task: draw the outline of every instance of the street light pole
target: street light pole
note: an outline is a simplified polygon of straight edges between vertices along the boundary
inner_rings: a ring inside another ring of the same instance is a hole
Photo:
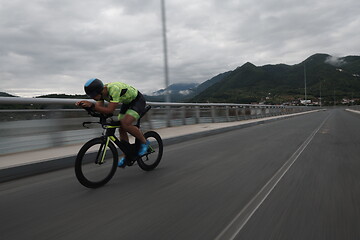
[[[306,62],[304,62],[304,76],[305,90],[305,106],[307,106],[307,82],[306,79],[307,81],[306,76]]]
[[[320,107],[322,107],[322,82],[320,79]]]
[[[169,80],[168,65],[167,46],[166,27],[166,21],[165,4],[164,0],[161,0],[161,4],[162,20],[163,43],[164,59],[164,65],[165,83],[165,89],[166,87],[165,98],[166,102],[170,102],[170,94],[168,89],[167,88],[169,87]]]

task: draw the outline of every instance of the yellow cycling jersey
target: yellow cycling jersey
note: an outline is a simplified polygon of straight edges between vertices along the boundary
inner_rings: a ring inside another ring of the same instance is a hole
[[[120,103],[128,104],[134,100],[137,96],[138,94],[138,90],[131,86],[127,84],[120,82],[115,82],[111,83],[105,84],[105,88],[106,86],[108,91],[108,96],[102,98],[105,100],[109,102]]]

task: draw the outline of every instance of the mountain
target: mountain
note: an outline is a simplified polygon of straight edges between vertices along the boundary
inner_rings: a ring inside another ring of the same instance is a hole
[[[5,92],[0,92],[0,97],[16,97],[16,96],[9,94]]]
[[[206,81],[201,84],[195,89],[195,93],[194,96],[202,92],[211,86],[221,81],[231,73],[233,71],[229,71],[224,73],[219,74],[216,76]]]
[[[84,94],[85,95],[81,95],[75,94],[76,95],[61,94],[46,94],[48,95],[44,95],[36,97],[37,98],[59,98],[76,99],[85,99],[89,98],[88,96]]]
[[[177,84],[173,84],[169,86],[169,87],[165,89],[161,89],[155,92],[154,92],[150,95],[145,95],[145,99],[148,101],[159,102],[164,102],[165,100],[165,95],[168,91],[172,102],[176,102],[187,101],[185,100],[195,96],[193,93],[195,88],[197,88],[198,84],[196,83],[179,83]]]
[[[176,84],[173,84],[168,87],[165,89],[161,89],[157,91],[152,94],[154,96],[165,95],[166,92],[169,91],[171,95],[172,94],[181,94],[185,95],[189,93],[188,92],[197,87],[198,84],[196,83],[180,83]]]
[[[172,102],[210,102],[249,103],[260,102],[268,104],[280,104],[288,102],[298,101],[304,99],[305,89],[305,73],[306,71],[307,99],[317,102],[321,96],[323,104],[334,105],[334,98],[337,104],[343,99],[360,99],[360,56],[335,57],[327,54],[314,54],[298,64],[292,65],[281,64],[257,66],[249,62],[233,70],[219,74],[199,85],[196,83],[188,83],[172,84],[168,88],[157,91],[150,95],[145,95],[146,101],[159,102],[164,102],[166,90],[170,92]],[[86,98],[86,95],[72,95],[54,94],[40,97],[73,98]],[[0,96],[6,96],[15,97],[6,93],[0,92]]]
[[[172,102],[184,102],[188,101],[209,87],[222,80],[232,72],[230,71],[228,72],[222,73],[200,84],[200,85],[196,83],[183,83],[173,84],[168,87],[169,88],[159,90],[150,95],[145,95],[146,100],[148,101],[161,102],[165,101],[165,97],[166,91],[170,91],[170,97]]]
[[[221,102],[242,103],[263,102],[271,104],[275,104],[302,99],[304,99],[304,78],[304,72],[306,72],[307,92],[307,98],[317,102],[321,91],[321,96],[325,102],[332,103],[334,98],[339,100],[346,98],[360,97],[360,56],[351,56],[339,58],[334,57],[327,54],[316,54],[311,56],[301,63],[293,65],[280,64],[274,65],[257,66],[248,62],[232,71],[220,81],[211,86],[189,101],[196,102]]]

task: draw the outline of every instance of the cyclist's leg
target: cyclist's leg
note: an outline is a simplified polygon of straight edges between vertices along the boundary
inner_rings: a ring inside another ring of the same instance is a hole
[[[118,116],[118,120],[121,121],[125,116],[126,112],[129,108],[129,105],[127,104],[122,104],[119,115]],[[121,124],[119,129],[120,139],[125,141],[129,142],[129,140],[127,132],[122,126]]]
[[[140,142],[145,144],[146,142],[146,138],[145,140],[144,136],[138,127],[134,126],[133,124],[137,119],[137,118],[131,115],[127,112],[123,118],[121,119],[121,123],[122,129],[123,129],[139,140],[140,140]]]
[[[121,121],[121,125],[120,134],[124,134],[127,138],[127,132],[129,133],[136,138],[140,140],[142,147],[142,151],[137,154],[142,155],[143,155],[143,152],[147,150],[148,146],[147,144],[146,146],[146,140],[144,136],[138,127],[134,126],[133,123],[137,119],[133,116],[129,114],[125,114],[120,121]],[[117,166],[124,168],[126,164],[126,157],[125,154],[119,161],[119,165]],[[146,149],[146,150],[143,149],[147,148]]]
[[[121,120],[120,119],[121,123],[120,135],[126,135],[126,139],[127,137],[128,139],[127,132],[134,136],[135,138],[139,139],[142,144],[141,145],[140,150],[137,154],[140,156],[145,154],[148,148],[148,146],[146,140],[144,136],[138,127],[134,126],[133,123],[137,119],[129,114],[125,114]],[[126,162],[127,160],[125,155],[122,155],[124,156],[120,158],[118,166],[122,168],[126,167]],[[125,137],[121,137],[124,139],[125,141]]]
[[[136,100],[128,105],[127,104],[127,109],[124,116],[121,121],[121,124],[125,131],[126,131],[138,139],[141,143],[145,144],[146,140],[144,136],[138,127],[134,126],[133,123],[140,118],[140,114],[145,111],[146,102],[144,97],[143,96],[140,92],[138,92],[138,96]]]
[[[119,133],[120,137],[120,141],[121,140],[128,142],[129,142],[129,140],[127,132],[122,126],[120,123]],[[129,105],[125,104],[122,104],[119,115],[118,116],[118,120],[121,121],[125,116],[126,111],[129,109]],[[122,168],[124,168],[126,165],[126,156],[124,153],[119,159],[118,166]]]
[[[125,141],[128,142],[129,142],[129,140],[127,132],[121,127],[119,129],[120,139]]]

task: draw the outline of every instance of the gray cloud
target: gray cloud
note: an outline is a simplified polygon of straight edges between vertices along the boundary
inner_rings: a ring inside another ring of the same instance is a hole
[[[82,85],[88,78],[99,77],[106,82],[123,81],[135,86],[144,92],[150,92],[164,87],[163,74],[163,57],[160,8],[160,1],[156,0],[143,1],[139,0],[125,1],[108,0],[100,1],[90,0],[86,1],[54,0],[45,1],[35,0],[30,4],[22,0],[13,0],[0,2],[0,90],[23,96],[31,96],[49,93],[82,93]],[[360,17],[356,11],[360,8],[360,2],[355,0],[338,1],[332,0],[323,1],[260,0],[255,2],[250,0],[206,0],[193,1],[187,0],[166,0],[167,16],[170,82],[202,82],[221,72],[231,70],[249,61],[257,65],[272,63],[280,63],[294,64],[302,61],[310,55],[319,52],[338,56],[359,55],[360,25]]]
[[[327,63],[334,66],[338,66],[338,67],[346,63],[344,59],[340,59],[339,57],[333,56],[329,56],[325,61],[325,63]]]

